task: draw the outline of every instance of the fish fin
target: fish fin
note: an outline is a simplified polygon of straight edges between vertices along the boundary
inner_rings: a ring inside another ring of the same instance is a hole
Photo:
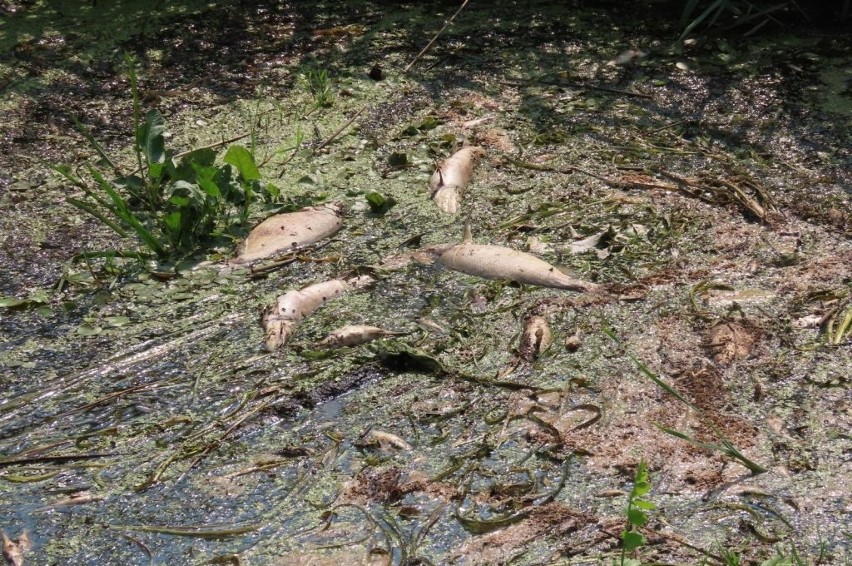
[[[464,228],[464,232],[463,236],[462,243],[472,243],[473,241],[471,229],[469,223],[466,223]]]

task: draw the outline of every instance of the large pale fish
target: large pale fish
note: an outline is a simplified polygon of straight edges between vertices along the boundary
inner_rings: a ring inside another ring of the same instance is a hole
[[[232,263],[243,264],[270,257],[282,252],[300,248],[328,237],[339,231],[342,227],[343,206],[337,202],[325,205],[305,208],[295,212],[279,214],[269,217],[254,228],[242,243],[235,258]]]
[[[473,167],[477,160],[487,154],[483,148],[476,146],[469,146],[463,148],[441,163],[429,180],[430,195],[440,209],[447,213],[457,213],[462,194],[472,175]]]
[[[473,244],[469,228],[466,228],[463,242],[450,248],[440,256],[439,262],[449,269],[489,279],[504,279],[526,284],[584,292],[594,292],[600,290],[598,285],[570,277],[552,265],[530,254],[505,247],[493,245]]]
[[[288,342],[297,327],[303,319],[315,310],[332,299],[352,290],[361,288],[374,280],[367,276],[360,276],[348,280],[334,279],[311,285],[300,290],[292,290],[277,297],[275,303],[267,307],[262,316],[262,322],[265,332],[265,341],[267,350],[275,351]]]

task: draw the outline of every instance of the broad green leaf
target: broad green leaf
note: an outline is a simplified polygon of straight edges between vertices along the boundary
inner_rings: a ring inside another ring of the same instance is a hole
[[[244,147],[238,145],[234,145],[229,148],[224,157],[224,162],[234,166],[238,171],[243,180],[247,181],[260,180],[260,174],[252,154]]]
[[[364,195],[369,205],[372,212],[378,214],[384,214],[398,203],[393,197],[387,197],[375,191],[372,191]]]
[[[185,207],[191,203],[190,199],[181,195],[173,194],[169,199],[169,203],[179,207]]]
[[[148,170],[148,174],[149,178],[158,181],[162,181],[168,168],[165,163],[150,163]]]
[[[197,149],[185,155],[181,159],[181,164],[189,164],[207,167],[213,166],[216,157],[216,153],[213,149],[206,148]]]
[[[649,510],[653,510],[657,508],[655,504],[651,502],[641,499],[635,499],[631,502],[633,506],[641,509]]]
[[[144,123],[140,125],[136,133],[136,141],[138,146],[142,151],[146,158],[148,165],[156,163],[164,163],[166,155],[165,152],[165,143],[163,135],[166,129],[165,123],[161,114],[156,110],[151,110],[146,115]]]
[[[180,230],[182,215],[180,211],[174,211],[163,218],[164,223],[171,231],[176,232]]]
[[[632,532],[626,532],[622,534],[623,546],[626,552],[630,552],[644,545],[645,543],[645,538],[641,534]]]
[[[198,185],[208,196],[212,197],[217,201],[222,197],[220,189],[214,181],[210,178],[198,178],[197,181]]]
[[[774,557],[761,563],[760,566],[792,566],[793,562],[790,558],[782,557]]]
[[[29,304],[28,299],[21,299],[13,297],[0,297],[0,308],[12,308],[20,306]]]
[[[639,527],[644,526],[647,522],[648,518],[646,514],[642,511],[638,509],[629,509],[627,513],[628,521],[633,525]]]
[[[633,488],[632,492],[632,497],[640,497],[646,494],[650,491],[651,487],[646,481],[637,480]]]

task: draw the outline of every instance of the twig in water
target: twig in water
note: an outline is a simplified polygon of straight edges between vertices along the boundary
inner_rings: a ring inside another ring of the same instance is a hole
[[[672,122],[668,124],[649,131],[648,134],[653,134],[658,133],[667,129],[686,123],[691,120],[687,118],[688,119],[683,119]]]
[[[336,131],[328,139],[313,150],[314,155],[315,154],[329,144],[335,139],[349,126],[355,121],[361,113],[365,110],[366,106],[364,106],[357,111],[347,122]]]
[[[452,22],[455,18],[468,3],[470,0],[465,0],[458,9],[447,21],[444,25],[435,35],[432,39],[415,57],[405,68],[403,72],[408,72],[413,65],[428,51],[437,39]]]

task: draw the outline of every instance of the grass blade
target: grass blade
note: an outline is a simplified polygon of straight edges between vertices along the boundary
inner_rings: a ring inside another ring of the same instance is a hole
[[[75,126],[78,130],[95,150],[98,154],[110,167],[118,176],[123,176],[120,170],[117,166],[109,157],[104,149],[88,131],[82,123],[73,115],[70,116]]]
[[[132,212],[126,202],[100,173],[92,167],[90,167],[90,172],[99,185],[109,196],[112,200],[114,205],[114,212],[118,217],[129,225],[150,249],[160,256],[168,255],[166,251],[156,238],[141,222]]]
[[[116,223],[104,214],[95,206],[85,201],[71,197],[67,197],[66,202],[88,213],[96,218],[109,227],[122,237],[127,237],[127,233]]]
[[[720,12],[725,9],[726,5],[728,4],[728,0],[718,0],[709,6],[685,28],[679,38],[680,41],[685,37],[714,11]]]

